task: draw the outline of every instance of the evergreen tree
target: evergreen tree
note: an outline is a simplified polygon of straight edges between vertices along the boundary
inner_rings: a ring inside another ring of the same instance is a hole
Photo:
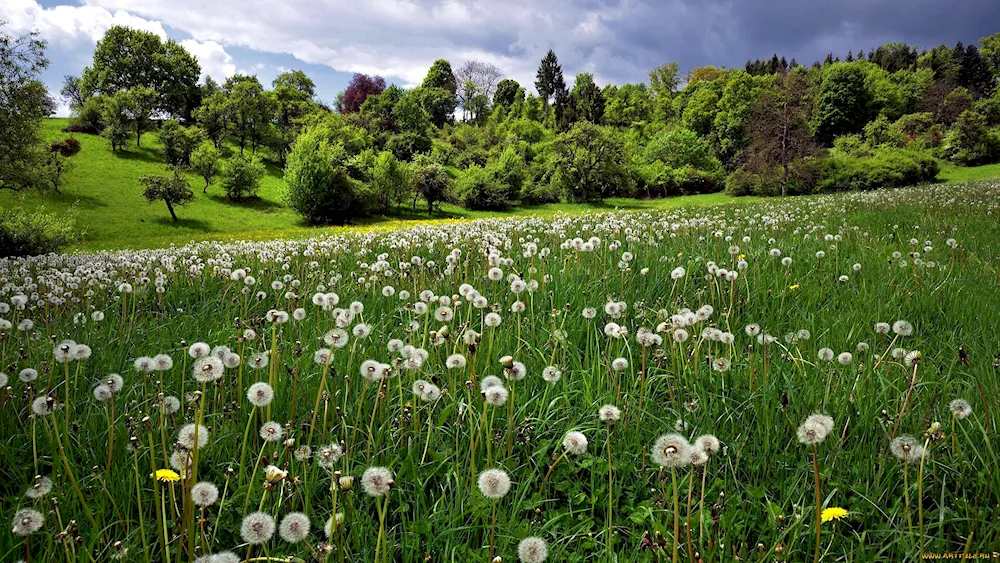
[[[557,103],[565,97],[565,92],[566,88],[562,70],[559,64],[555,52],[550,49],[542,60],[536,75],[535,87],[538,92],[543,104],[544,118],[547,121],[549,114],[549,101],[554,98]]]

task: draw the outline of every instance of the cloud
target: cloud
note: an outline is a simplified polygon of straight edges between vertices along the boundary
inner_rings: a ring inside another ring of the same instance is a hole
[[[236,73],[236,65],[233,60],[222,45],[215,41],[207,41],[201,42],[191,39],[186,39],[180,42],[181,46],[197,58],[201,67],[201,79],[210,76],[220,82]]]
[[[0,7],[0,20],[7,20],[11,29],[16,33],[31,31],[38,31],[43,39],[60,46],[74,46],[84,41],[95,42],[101,38],[109,28],[118,25],[123,25],[152,32],[165,39],[168,35],[161,23],[136,16],[123,9],[110,10],[99,6],[78,6],[60,5],[45,9],[34,0],[4,0]]]

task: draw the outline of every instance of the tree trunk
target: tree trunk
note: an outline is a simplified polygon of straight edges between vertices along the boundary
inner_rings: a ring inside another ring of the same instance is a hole
[[[203,194],[207,193],[207,187],[209,187],[210,183],[210,181],[206,179],[204,188],[203,189]]]
[[[165,200],[166,204],[171,215],[173,221],[177,223],[178,219],[173,208],[171,203],[169,200]]]
[[[430,200],[428,202],[428,213],[429,217],[432,216],[433,212],[433,202],[434,201]]]

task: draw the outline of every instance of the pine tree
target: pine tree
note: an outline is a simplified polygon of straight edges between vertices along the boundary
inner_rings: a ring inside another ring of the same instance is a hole
[[[561,67],[553,50],[550,49],[542,60],[536,75],[535,87],[541,97],[543,104],[545,119],[548,120],[549,110],[549,100],[554,97],[559,98],[564,96],[566,88],[564,79]]]

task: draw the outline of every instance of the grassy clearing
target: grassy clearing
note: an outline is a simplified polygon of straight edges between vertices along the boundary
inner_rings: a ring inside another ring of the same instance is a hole
[[[0,531],[0,559],[42,561],[203,561],[202,555],[234,552],[232,561],[440,561],[542,561],[518,550],[531,536],[547,543],[548,561],[692,561],[793,561],[890,562],[919,560],[921,553],[991,553],[999,543],[1000,457],[996,434],[1000,396],[995,363],[1000,305],[1000,186],[980,183],[758,202],[707,209],[459,222],[311,240],[197,245],[182,249],[62,256],[0,262],[0,363],[6,374],[0,410],[0,514],[12,524]],[[311,521],[305,541],[267,525],[288,518]],[[192,488],[201,480],[219,488],[219,497],[202,508],[192,502]],[[266,405],[247,394],[266,383],[275,396]],[[199,341],[228,367],[188,352]],[[386,491],[368,470],[390,470],[393,486]],[[512,482],[506,492],[503,477],[480,483],[485,469],[502,470]],[[799,426],[816,412],[832,417],[830,424]],[[606,404],[622,411],[614,423],[599,414]],[[175,471],[159,482],[149,476],[163,467]],[[72,519],[79,525],[67,536],[59,535]],[[690,455],[689,441],[710,456]],[[908,451],[895,440],[912,436]],[[342,525],[322,530],[332,516]]]
[[[82,147],[82,152],[71,160],[76,167],[67,174],[61,193],[46,195],[32,193],[16,194],[0,190],[0,205],[22,205],[32,209],[44,208],[50,211],[76,210],[78,226],[87,234],[77,250],[98,250],[120,248],[152,248],[203,240],[260,240],[314,236],[318,234],[343,232],[342,228],[317,228],[304,225],[298,215],[284,205],[282,171],[273,163],[268,164],[257,201],[242,203],[228,202],[219,186],[213,185],[202,195],[203,181],[191,173],[187,175],[196,193],[195,201],[178,209],[179,222],[172,222],[164,204],[148,204],[142,197],[138,178],[147,174],[166,174],[160,155],[161,147],[155,134],[144,134],[142,148],[112,153],[104,139],[93,135],[75,134]],[[442,205],[442,214],[429,218],[419,204],[416,211],[404,209],[401,217],[379,217],[361,220],[354,225],[362,227],[396,221],[422,221],[446,219],[472,219],[494,216],[553,215],[559,212],[576,212],[621,209],[637,210],[674,208],[679,206],[715,204],[732,200],[721,193],[656,200],[610,199],[600,205],[552,204],[518,209],[503,213],[469,211],[454,205]],[[59,130],[68,124],[68,119],[49,119],[44,122],[45,137],[54,140],[68,136]]]

